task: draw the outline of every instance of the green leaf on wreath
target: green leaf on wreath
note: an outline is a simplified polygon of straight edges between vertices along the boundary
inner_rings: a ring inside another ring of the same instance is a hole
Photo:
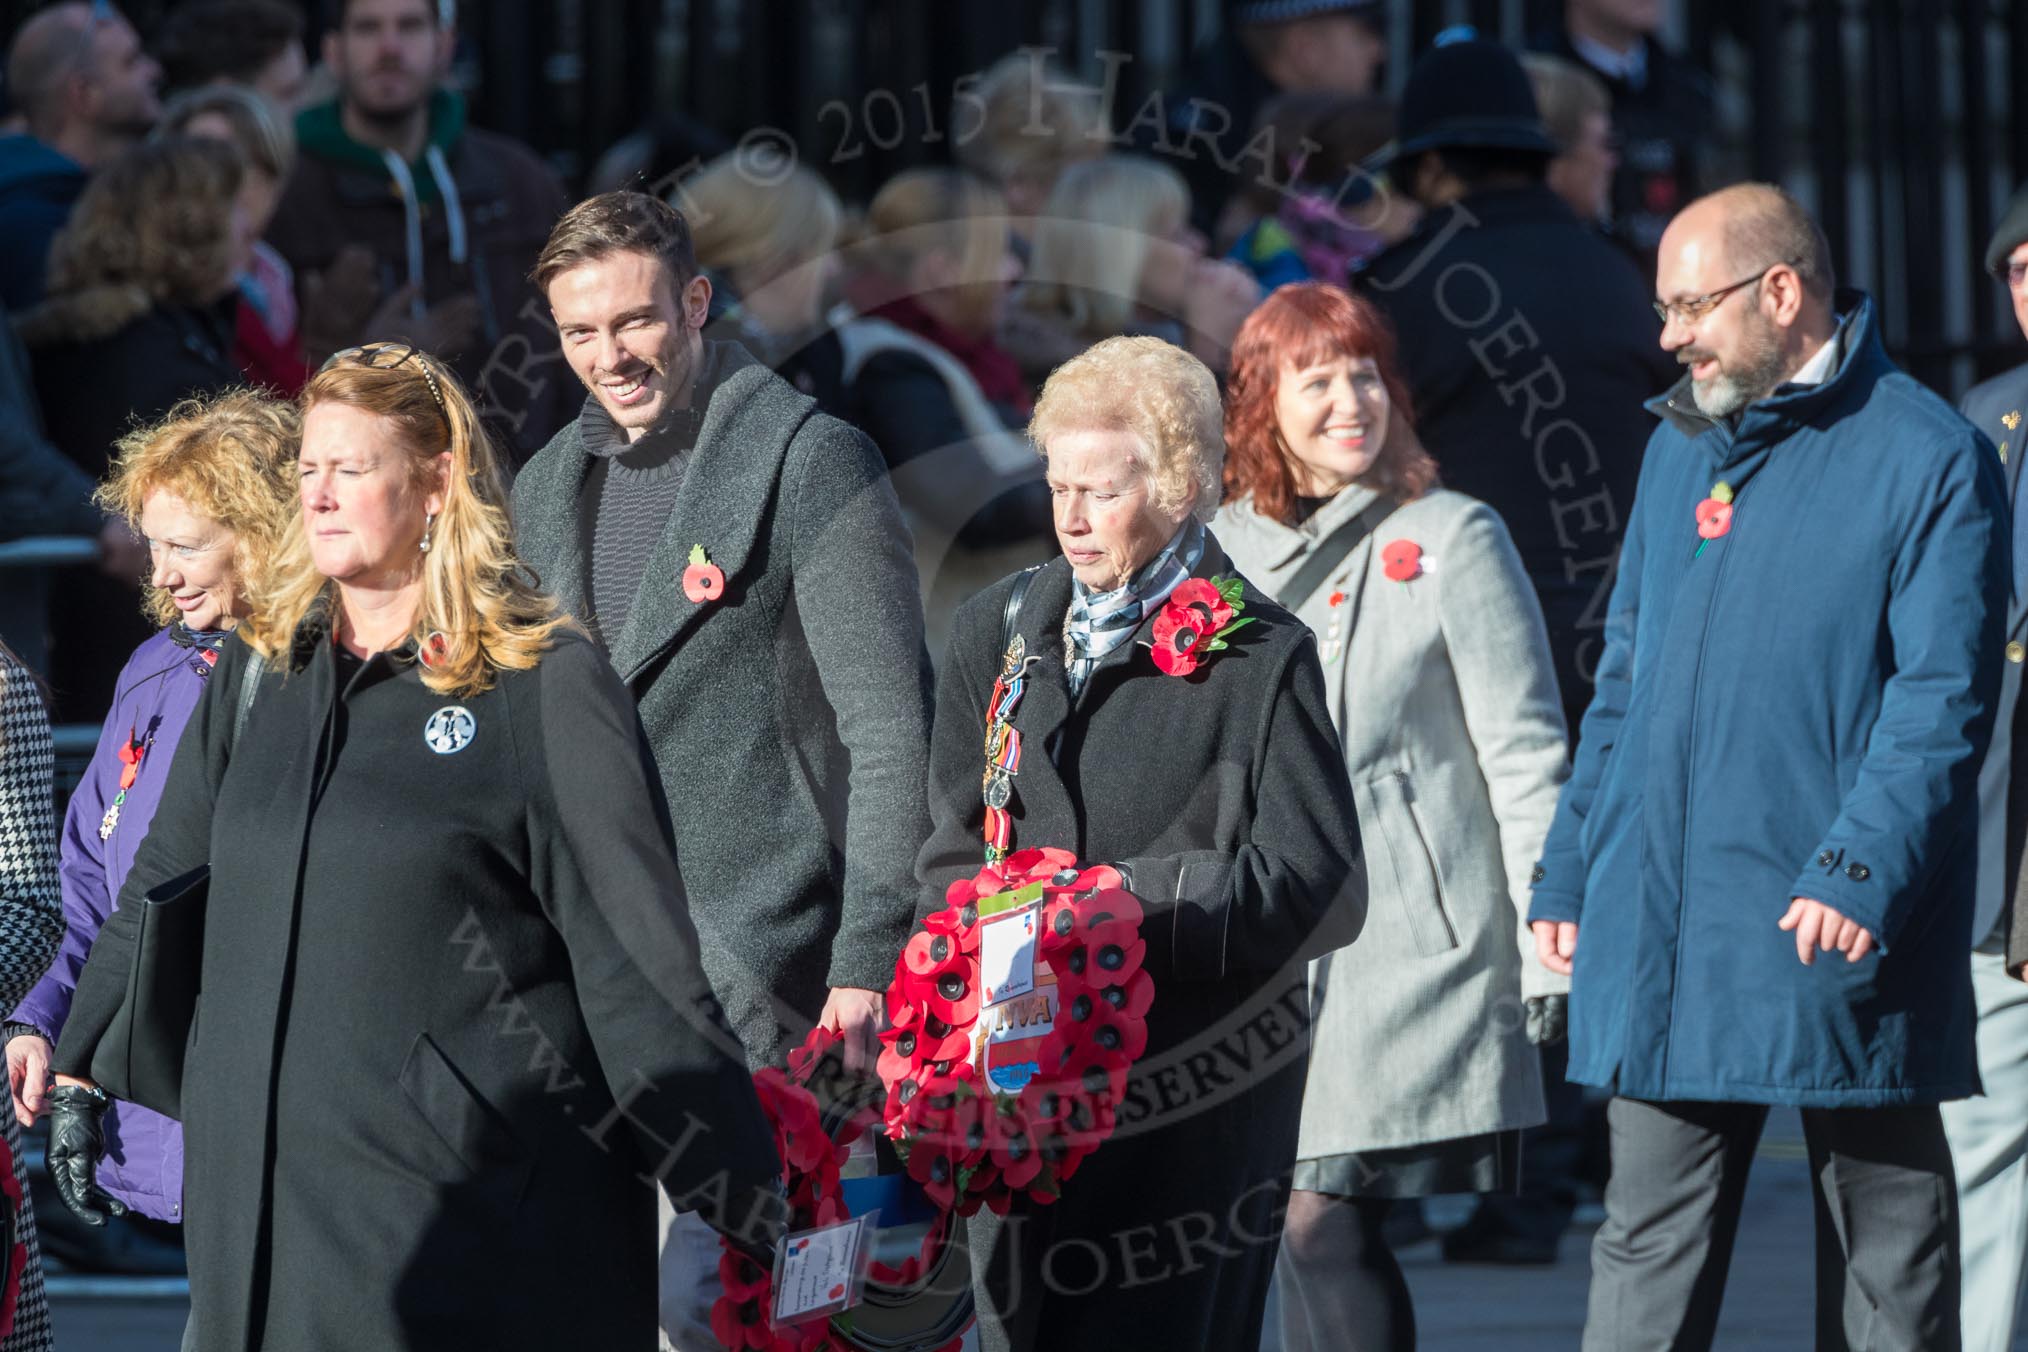
[[[1244,583],[1240,578],[1218,579],[1215,584],[1222,598],[1233,605],[1237,606],[1243,593]]]
[[[967,1166],[960,1168],[956,1176],[955,1191],[961,1195],[968,1191],[971,1180],[977,1175],[978,1166]]]
[[[1215,652],[1223,650],[1229,646],[1228,644],[1221,639],[1214,639],[1207,647],[1207,652]]]
[[[1244,626],[1253,622],[1258,617],[1247,617],[1236,619],[1222,628],[1214,635],[1214,639],[1222,640]]]

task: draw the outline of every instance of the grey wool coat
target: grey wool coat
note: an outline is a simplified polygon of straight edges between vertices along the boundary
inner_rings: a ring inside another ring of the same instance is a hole
[[[347,675],[322,622],[305,621],[286,660],[267,667],[242,730],[233,725],[249,649],[230,641],[171,759],[161,804],[81,975],[53,1065],[83,1075],[123,998],[147,893],[209,862],[199,995],[184,1072],[185,1222],[193,1316],[191,1344],[208,1352],[652,1347],[656,1310],[655,1191],[646,1180],[734,1225],[779,1167],[737,1041],[716,1017],[675,873],[667,823],[635,709],[602,657],[582,636],[564,631],[532,670],[503,672],[486,692],[448,697],[426,688],[412,648],[374,655]],[[428,733],[461,725],[462,746]]]
[[[1523,997],[1569,988],[1539,964],[1524,920],[1529,881],[1567,772],[1565,733],[1542,613],[1505,526],[1489,506],[1440,488],[1399,507],[1344,556],[1296,613],[1318,634],[1329,708],[1340,735],[1369,863],[1370,912],[1360,942],[1312,963],[1313,1047],[1298,1150],[1302,1159],[1416,1145],[1540,1123],[1544,1115],[1538,1056],[1526,1039]],[[1271,596],[1283,590],[1327,536],[1374,501],[1374,491],[1354,485],[1296,528],[1258,514],[1250,496],[1226,504],[1213,525],[1242,573]],[[1402,539],[1422,549],[1425,572],[1406,582],[1388,580],[1380,555]]]
[[[1357,828],[1309,631],[1255,589],[1243,596],[1253,622],[1188,678],[1161,674],[1147,648],[1156,617],[1098,662],[1076,697],[1065,683],[1062,625],[1073,591],[1069,564],[1060,557],[1036,570],[1015,620],[1033,665],[1011,724],[1025,740],[1011,808],[1014,847],[1053,846],[1124,867],[1144,907],[1145,968],[1155,981],[1146,1050],[1132,1068],[1113,1137],[1080,1165],[1053,1205],[1016,1200],[1004,1221],[983,1210],[970,1227],[984,1352],[1111,1352],[1115,1349],[1240,1352],[1256,1347],[1297,1143],[1308,1004],[1303,962],[1357,936],[1366,902]],[[981,779],[986,712],[1005,646],[1003,616],[1014,582],[1007,578],[960,607],[940,674],[930,789],[934,831],[921,856],[925,908],[940,907],[947,884],[983,866]],[[1216,539],[1208,539],[1196,576],[1233,575]]]
[[[914,917],[913,853],[928,831],[924,792],[931,684],[911,543],[881,457],[870,441],[730,343],[706,343],[702,368],[715,378],[677,500],[624,629],[607,637],[613,664],[636,698],[670,805],[679,869],[702,942],[705,970],[755,1065],[772,1063],[809,1029],[832,986],[885,989]],[[588,574],[578,498],[591,463],[575,421],[521,470],[512,495],[519,554],[569,611],[584,612]],[[707,604],[688,601],[681,581],[692,545],[701,545],[726,576],[723,596]]]

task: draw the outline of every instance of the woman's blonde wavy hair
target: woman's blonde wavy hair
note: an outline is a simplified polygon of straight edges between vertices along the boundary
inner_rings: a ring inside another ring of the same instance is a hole
[[[1223,416],[1216,379],[1202,361],[1172,344],[1152,336],[1123,336],[1102,340],[1054,370],[1039,393],[1028,430],[1029,439],[1047,462],[1050,443],[1061,434],[1095,430],[1124,430],[1139,442],[1138,458],[1151,483],[1151,502],[1165,516],[1189,510],[1200,521],[1209,522],[1218,509],[1224,453]]]
[[[243,388],[176,404],[162,420],[129,432],[118,441],[110,474],[95,495],[100,506],[119,515],[138,532],[143,507],[156,492],[167,492],[182,500],[196,514],[213,519],[235,534],[232,568],[235,594],[244,602],[266,571],[296,511],[295,462],[300,439],[300,417],[295,406]],[[167,626],[180,614],[165,592],[151,584],[145,590],[142,609],[154,623]]]
[[[408,454],[412,485],[422,490],[434,486],[438,455],[451,455],[442,508],[431,530],[429,551],[418,555],[424,595],[408,635],[419,651],[430,654],[421,678],[430,690],[453,697],[485,692],[502,670],[527,670],[537,665],[557,630],[569,624],[552,596],[540,590],[516,557],[500,458],[465,387],[443,364],[419,352],[394,366],[372,367],[351,359],[333,360],[310,381],[299,401],[305,418],[324,403],[342,404],[389,420]],[[297,629],[319,609],[336,603],[336,585],[316,568],[299,510],[258,595],[245,637],[268,661],[286,665]],[[433,395],[424,364],[443,400],[441,408]]]

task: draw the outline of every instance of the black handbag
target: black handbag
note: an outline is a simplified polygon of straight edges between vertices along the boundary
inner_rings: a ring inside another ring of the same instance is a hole
[[[198,1002],[210,868],[206,863],[145,893],[122,1004],[92,1053],[91,1077],[108,1096],[147,1107],[178,1121],[186,1053]],[[246,725],[265,665],[257,655],[249,655],[236,695],[232,726],[232,745],[237,743]]]
[[[108,1095],[179,1119],[185,1054],[197,1006],[210,868],[207,864],[155,888],[144,896],[126,990],[119,1011],[100,1039],[91,1059],[91,1077]]]

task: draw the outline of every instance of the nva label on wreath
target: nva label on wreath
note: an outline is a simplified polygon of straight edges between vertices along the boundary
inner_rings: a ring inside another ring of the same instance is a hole
[[[1039,1057],[1042,1041],[1051,1032],[1058,1007],[1056,978],[1045,960],[1036,959],[1033,990],[981,1010],[977,1024],[975,1062],[984,1081],[999,1095],[1015,1096],[1039,1070]]]

